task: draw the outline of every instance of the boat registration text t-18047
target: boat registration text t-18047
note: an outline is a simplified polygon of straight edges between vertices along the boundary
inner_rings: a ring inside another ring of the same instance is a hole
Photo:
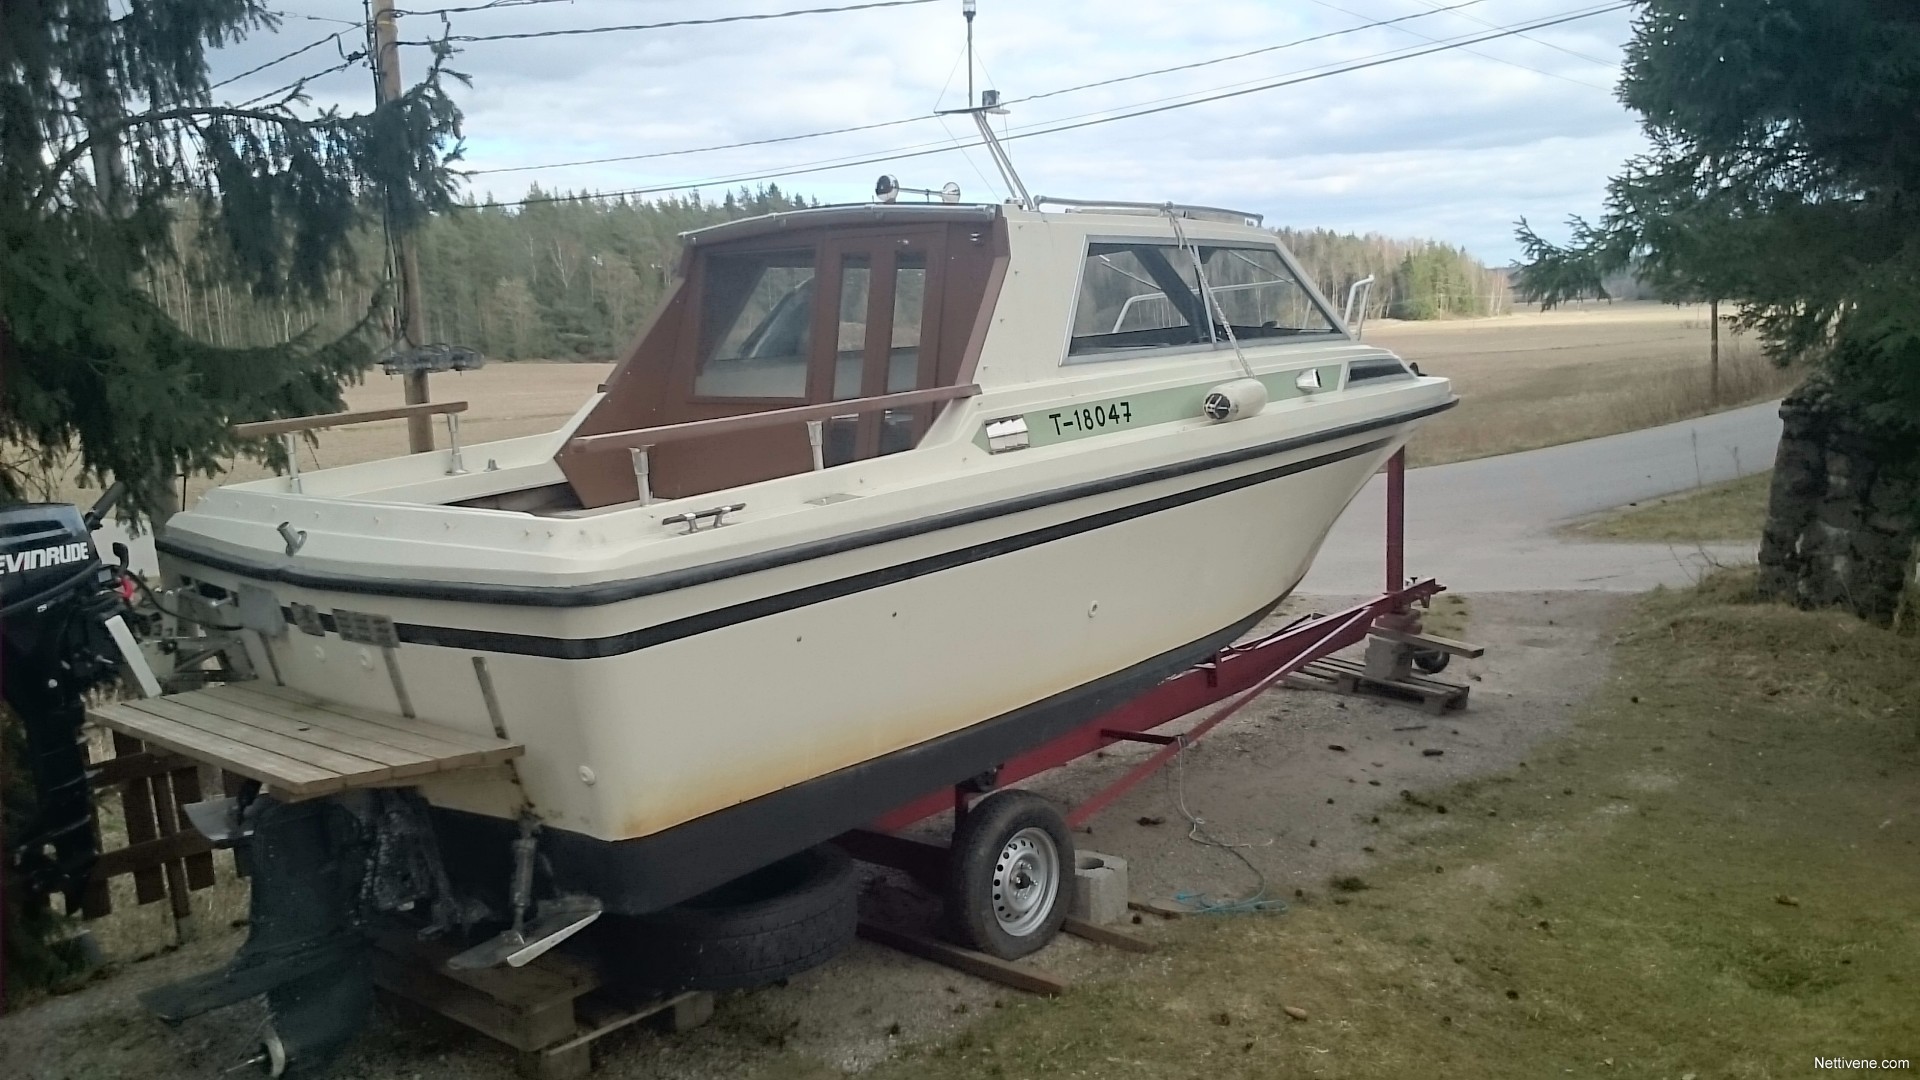
[[[1101,429],[1128,425],[1134,420],[1130,401],[1122,400],[1056,412],[1048,414],[1057,435],[1073,432],[1082,434]]]

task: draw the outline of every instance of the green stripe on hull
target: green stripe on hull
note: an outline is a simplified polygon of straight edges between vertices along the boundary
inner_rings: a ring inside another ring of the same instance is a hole
[[[1026,420],[1030,446],[1037,447],[1199,418],[1206,395],[1223,380],[1215,380],[1162,390],[1083,401],[1072,401],[1019,414]],[[1335,363],[1311,369],[1299,368],[1257,376],[1267,389],[1270,402],[1280,402],[1305,396],[1295,382],[1305,370],[1317,370],[1323,387],[1338,387],[1344,365]],[[984,422],[972,441],[984,451],[988,446]],[[1009,419],[1004,414],[987,418],[991,421]]]

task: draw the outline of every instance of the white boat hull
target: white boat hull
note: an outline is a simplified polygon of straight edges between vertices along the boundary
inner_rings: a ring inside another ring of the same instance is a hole
[[[562,608],[385,596],[267,583],[281,604],[382,612],[400,625],[402,643],[395,653],[410,704],[426,720],[483,731],[488,715],[474,661],[481,660],[495,688],[505,735],[528,746],[515,777],[481,772],[424,786],[436,807],[508,823],[530,802],[548,827],[587,841],[631,843],[760,802],[751,833],[782,819],[781,796],[818,802],[801,788],[862,768],[858,797],[844,793],[800,814],[815,843],[912,798],[987,769],[1099,711],[1116,678],[1152,681],[1225,643],[1213,640],[1254,622],[1300,580],[1336,516],[1413,429],[1413,418],[1376,420],[1316,433],[1262,419],[1199,430],[1194,456],[1156,466],[1037,492],[1004,487],[988,502],[933,508],[877,541],[794,552],[713,580],[626,599]],[[290,630],[257,659],[291,687],[367,708],[395,710],[397,692],[376,648]],[[173,571],[237,590],[249,576],[175,551]],[[998,729],[973,750],[913,754],[970,730]],[[674,893],[708,878],[676,868]],[[1053,699],[1047,717],[1020,719],[1021,712]],[[783,829],[770,842],[802,847]],[[742,850],[735,870],[758,865]],[[629,906],[656,906],[655,894]]]

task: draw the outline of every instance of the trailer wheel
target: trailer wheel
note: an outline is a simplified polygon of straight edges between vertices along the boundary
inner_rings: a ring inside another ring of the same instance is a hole
[[[1438,674],[1447,668],[1452,657],[1448,652],[1438,649],[1416,650],[1411,657],[1413,665],[1422,672],[1428,674]]]
[[[1049,944],[1058,933],[1069,909],[1075,849],[1066,824],[1056,808],[1036,794],[1019,790],[1003,790],[988,796],[968,810],[954,834],[950,857],[946,912],[949,930],[960,943],[1006,960],[1025,956]]]
[[[763,986],[825,963],[854,940],[856,924],[856,877],[851,859],[837,848],[825,844],[767,866],[674,907],[643,916],[601,918],[598,935],[608,963],[609,977],[643,987],[661,990],[727,990]]]

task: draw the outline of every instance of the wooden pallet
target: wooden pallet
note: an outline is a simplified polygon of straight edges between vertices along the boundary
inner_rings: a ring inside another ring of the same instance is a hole
[[[405,785],[439,772],[499,764],[524,753],[520,743],[391,714],[332,703],[288,689],[255,682],[222,684],[157,698],[122,701],[89,708],[88,717],[122,735],[214,765],[227,772],[261,782],[283,800],[294,801],[328,795],[355,788]]]
[[[635,1000],[603,985],[590,964],[558,952],[547,953],[522,968],[498,968],[473,971],[449,970],[445,962],[458,951],[451,945],[418,942],[405,933],[380,936],[374,954],[374,982],[383,991],[437,1013],[509,1046],[517,1052],[517,1071],[533,1080],[575,1080],[591,1072],[593,1043],[617,1031],[648,1020],[662,1030],[685,1031],[705,1023],[713,1013],[713,995],[698,991]]]
[[[1330,657],[1309,663],[1285,678],[1286,685],[1295,689],[1328,691],[1342,694],[1376,696],[1415,704],[1436,715],[1466,708],[1469,694],[1467,686],[1413,674],[1387,679],[1374,678],[1367,674],[1364,664],[1336,657]]]

